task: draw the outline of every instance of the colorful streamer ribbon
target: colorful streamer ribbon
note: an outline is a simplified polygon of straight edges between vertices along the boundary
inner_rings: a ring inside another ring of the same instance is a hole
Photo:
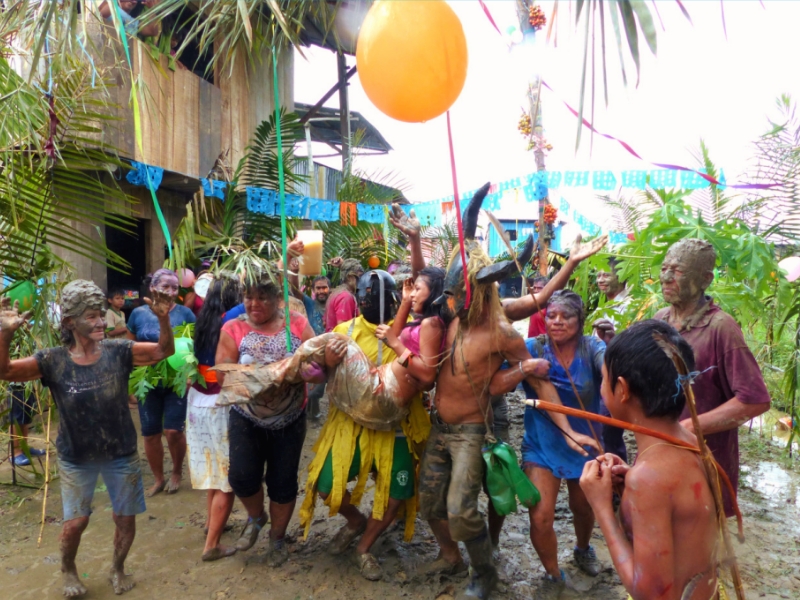
[[[350,202],[340,202],[340,222],[342,226],[355,226],[357,223],[357,204]]]
[[[134,116],[134,124],[137,144],[143,157],[146,161],[142,138],[142,129],[138,98],[138,87],[133,75],[133,67],[129,48],[127,40],[127,34],[124,28],[122,20],[121,11],[118,0],[112,0],[111,3],[114,8],[113,18],[123,45],[128,65],[131,72],[132,97]],[[155,189],[150,179],[149,169],[145,168],[148,180],[148,186],[154,206],[155,212],[167,244],[168,252],[171,260],[173,256],[173,252],[171,236],[161,208],[155,193]]]
[[[460,253],[462,261],[463,270],[466,293],[465,310],[469,309],[471,301],[471,287],[469,283],[467,259],[466,257],[464,236],[459,198],[457,182],[457,178],[450,116],[449,109],[446,114],[449,150],[454,193],[454,202],[456,209],[457,230],[458,230]]]
[[[276,49],[273,45],[272,50],[275,115],[276,127],[278,169],[281,227],[283,271],[283,287],[287,355],[292,352],[291,343],[289,298],[287,242],[286,201],[284,175],[284,169],[280,107],[279,84]]]
[[[614,136],[599,131],[585,118],[581,118],[583,126],[602,137],[618,143],[629,153],[636,158],[659,168],[676,171],[691,172],[709,182],[710,184],[722,187],[729,187],[739,189],[749,189],[766,190],[781,186],[781,183],[759,184],[750,183],[742,184],[728,185],[701,171],[682,166],[648,161],[636,152],[630,144]],[[503,35],[493,18],[487,6],[483,0],[479,0],[480,5],[487,18],[493,27],[501,36]],[[559,97],[559,99],[576,118],[581,114],[568,103]],[[555,90],[542,79],[542,85],[555,94]],[[685,11],[681,4],[681,9]]]

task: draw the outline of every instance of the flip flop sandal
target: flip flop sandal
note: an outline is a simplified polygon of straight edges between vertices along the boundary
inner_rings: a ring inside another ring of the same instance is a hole
[[[255,543],[262,528],[268,523],[268,519],[266,513],[263,513],[262,516],[257,519],[252,519],[250,516],[239,538],[234,545],[237,550],[245,551],[250,549]]]
[[[202,554],[201,560],[205,562],[209,562],[232,556],[237,553],[237,548],[233,547],[226,547],[224,548],[216,547]]]

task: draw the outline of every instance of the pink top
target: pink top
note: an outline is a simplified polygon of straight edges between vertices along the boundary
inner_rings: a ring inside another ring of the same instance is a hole
[[[239,364],[270,364],[293,354],[302,343],[302,334],[308,324],[307,318],[298,313],[290,311],[290,327],[291,351],[287,354],[285,330],[282,328],[274,334],[267,334],[254,330],[243,317],[229,321],[223,325],[222,330],[233,338],[239,351]],[[234,405],[233,409],[262,427],[273,430],[285,427],[300,417],[305,407],[305,383],[291,386],[287,391],[288,397],[278,404],[285,407],[282,413],[264,417],[252,404]]]
[[[414,325],[404,327],[399,337],[402,344],[415,355],[420,356],[420,342],[421,322]],[[446,330],[444,322],[440,317],[432,317],[438,320],[443,333],[439,351],[441,353],[444,349],[446,341],[446,335],[444,335]]]

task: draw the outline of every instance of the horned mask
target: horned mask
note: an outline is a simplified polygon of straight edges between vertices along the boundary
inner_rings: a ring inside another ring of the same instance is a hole
[[[447,313],[451,318],[457,316],[462,318],[466,316],[466,285],[471,285],[471,294],[473,298],[480,287],[504,280],[519,272],[515,260],[507,260],[481,267],[474,276],[470,275],[470,281],[465,283],[462,256],[457,252],[450,261],[444,283],[444,293],[434,303],[442,306],[442,312]],[[490,183],[486,183],[475,193],[464,214],[463,225],[466,257],[469,265],[471,252],[481,249],[475,238],[479,214],[483,202],[490,188]],[[533,252],[533,236],[529,236],[517,258],[518,265],[524,265],[531,259]]]

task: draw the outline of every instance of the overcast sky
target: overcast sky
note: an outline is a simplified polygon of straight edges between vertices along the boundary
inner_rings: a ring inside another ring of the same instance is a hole
[[[594,122],[598,129],[625,140],[646,159],[655,162],[697,166],[691,154],[698,151],[700,137],[705,140],[717,165],[724,168],[729,184],[743,175],[752,152],[751,142],[768,129],[768,116],[775,115],[775,99],[784,92],[800,100],[800,36],[796,35],[800,17],[800,1],[764,2],[741,0],[724,2],[727,39],[724,32],[719,1],[683,0],[693,20],[689,24],[674,1],[657,2],[666,32],[658,25],[658,54],[655,58],[640,40],[642,61],[640,86],[635,87],[635,68],[628,63],[628,88],[622,85],[616,46],[608,45],[609,107],[605,107],[600,86],[597,90]],[[575,153],[576,119],[560,104],[562,99],[577,108],[583,47],[574,25],[574,4],[559,3],[557,47],[546,45],[542,31],[534,58],[509,48],[488,21],[476,0],[449,1],[461,20],[467,39],[469,54],[468,76],[463,92],[451,109],[460,190],[473,189],[488,181],[499,181],[535,170],[533,158],[516,128],[528,77],[527,68],[534,64],[557,93],[544,95],[543,113],[546,139],[555,146],[547,159],[548,170],[650,168],[612,142],[595,136],[591,155],[589,131],[585,129],[579,152]],[[412,201],[432,200],[452,193],[444,116],[423,124],[406,124],[387,117],[370,103],[356,75],[350,85],[351,109],[359,111],[379,129],[395,150],[386,156],[359,159],[358,165],[368,171],[391,170],[406,182],[405,195]],[[307,52],[308,61],[296,55],[295,100],[313,104],[336,82],[335,55],[314,47]],[[513,2],[488,1],[489,9],[501,25],[512,16]],[[553,2],[540,2],[549,18]],[[327,105],[337,106],[336,95]],[[590,118],[587,99],[586,118]]]

